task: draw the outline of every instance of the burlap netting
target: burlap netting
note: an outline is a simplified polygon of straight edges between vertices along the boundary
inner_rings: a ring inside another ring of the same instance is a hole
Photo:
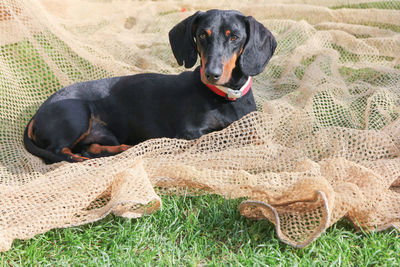
[[[66,1],[2,0],[0,4],[0,77],[1,98],[0,155],[0,250],[8,250],[14,238],[25,239],[53,228],[84,224],[102,218],[111,212],[124,217],[138,217],[158,209],[162,202],[152,187],[159,187],[163,193],[181,193],[187,186],[194,194],[215,193],[228,198],[249,197],[238,208],[245,217],[270,220],[276,227],[277,236],[284,242],[297,247],[305,246],[320,235],[325,229],[344,216],[350,219],[356,227],[379,230],[400,224],[400,185],[400,13],[398,1],[371,3],[367,1],[294,1],[225,1],[134,1],[70,0]],[[177,23],[195,11],[211,8],[237,9],[256,18],[272,31],[278,41],[276,53],[263,73],[255,77],[253,86],[259,110],[236,122],[223,131],[212,133],[194,141],[167,139],[149,140],[117,156],[73,164],[65,163],[46,165],[40,159],[29,154],[23,147],[22,133],[27,122],[42,102],[52,93],[62,87],[75,82],[142,72],[178,73],[184,69],[177,67],[168,43],[168,31]]]

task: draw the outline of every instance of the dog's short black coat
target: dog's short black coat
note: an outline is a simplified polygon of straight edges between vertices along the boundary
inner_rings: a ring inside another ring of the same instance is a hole
[[[44,102],[28,124],[24,134],[24,144],[28,151],[42,158],[48,163],[63,161],[76,162],[91,158],[116,154],[125,150],[132,146],[148,139],[161,137],[194,139],[213,131],[220,130],[249,113],[256,110],[255,102],[251,91],[234,101],[229,100],[214,93],[205,84],[222,85],[236,90],[242,87],[249,77],[262,72],[275,50],[276,42],[271,33],[261,24],[251,17],[247,17],[236,11],[211,10],[206,12],[198,12],[179,23],[168,33],[173,53],[179,64],[189,68],[193,67],[199,54],[202,65],[191,72],[184,72],[178,75],[143,74],[105,79],[74,84],[61,89]]]

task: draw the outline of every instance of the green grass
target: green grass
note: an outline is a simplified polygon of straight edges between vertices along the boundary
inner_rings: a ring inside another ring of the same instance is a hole
[[[393,1],[381,1],[365,3],[351,4],[346,5],[342,5],[330,7],[332,9],[350,8],[357,9],[367,9],[371,8],[382,9],[390,9],[399,10],[400,8],[400,1],[396,1],[392,0]]]
[[[371,68],[353,69],[348,67],[341,67],[340,66],[339,71],[343,78],[349,83],[353,83],[357,81],[363,81],[375,86],[379,86],[383,84],[387,84],[391,82],[391,76],[387,73],[380,72],[375,70]]]
[[[34,97],[39,97],[45,93],[42,92],[47,92],[47,94],[55,92],[61,85],[54,73],[47,64],[29,40],[25,40],[20,42],[6,45],[0,47],[0,58],[10,67],[13,72],[18,74],[18,85],[21,87],[26,87],[28,91],[28,95]],[[6,80],[1,82],[7,82]],[[5,98],[8,95],[4,95]],[[15,97],[13,94],[11,97]]]
[[[297,78],[300,80],[302,79],[306,69],[317,59],[316,55],[313,55],[313,56],[304,60],[302,60],[301,65],[296,68],[294,72]]]
[[[359,62],[361,54],[352,53],[343,47],[335,44],[332,44],[332,48],[338,51],[340,55],[340,59],[338,59],[342,62]],[[393,61],[394,59],[393,57],[385,56],[375,56],[375,60],[384,61]]]
[[[396,10],[400,10],[400,1],[378,1],[376,2],[362,3],[354,4],[342,5],[330,7],[332,9],[340,9],[344,8],[359,9],[365,9],[372,8],[379,9]],[[376,27],[384,29],[389,29],[396,32],[400,32],[400,26],[394,24],[390,24],[374,22],[361,22],[360,20],[360,24],[363,24],[369,26]],[[367,38],[367,36],[361,36],[357,38]]]
[[[368,26],[375,27],[383,29],[387,29],[391,30],[395,32],[400,32],[400,26],[392,24],[383,23],[373,22],[363,22],[359,24],[362,24]]]
[[[251,221],[241,216],[236,208],[241,200],[226,200],[221,197],[213,195],[212,196],[190,197],[164,196],[162,210],[138,219],[125,219],[110,215],[98,222],[79,227],[53,230],[35,237],[27,241],[15,241],[11,250],[1,254],[1,265],[36,265],[50,265],[54,266],[65,265],[114,265],[125,266],[129,265],[146,266],[154,265],[165,266],[178,266],[187,265],[191,266],[212,265],[256,266],[269,265],[294,266],[325,266],[329,265],[360,266],[376,265],[383,266],[400,266],[400,247],[399,232],[389,231],[368,234],[356,233],[350,225],[343,221],[336,224],[309,246],[303,249],[296,249],[282,243],[275,237],[275,227],[267,221]]]
[[[65,43],[50,32],[45,31],[41,34],[33,35],[33,40],[26,39],[17,43],[8,44],[0,47],[0,60],[6,64],[17,77],[15,80],[18,84],[18,88],[24,89],[17,100],[16,96],[19,92],[14,89],[15,85],[10,84],[9,80],[5,79],[0,79],[1,96],[0,113],[18,114],[18,119],[21,123],[17,126],[22,130],[31,117],[37,109],[39,105],[53,93],[63,87],[57,76],[41,53],[46,54],[47,60],[51,60],[60,71],[73,82],[84,81],[82,80],[98,77],[108,77],[112,75],[105,70],[95,66],[87,60],[79,56]],[[0,136],[4,136],[5,134],[14,123],[6,120],[0,120]],[[26,107],[25,112],[20,112],[21,106],[15,103],[20,100],[32,103],[32,105]],[[11,89],[15,91],[4,93],[2,92]],[[1,75],[0,78],[5,78]]]

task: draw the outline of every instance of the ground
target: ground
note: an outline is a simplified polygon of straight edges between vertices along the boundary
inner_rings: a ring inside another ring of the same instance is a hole
[[[163,196],[163,209],[138,219],[126,219],[110,215],[104,219],[92,224],[64,229],[57,229],[39,235],[27,241],[15,241],[11,250],[1,254],[1,265],[21,266],[34,265],[74,265],[151,266],[157,265],[164,266],[201,266],[205,265],[264,266],[312,266],[340,265],[347,266],[400,266],[400,235],[395,229],[377,233],[357,233],[351,225],[343,220],[331,227],[318,239],[304,249],[296,249],[284,244],[276,238],[274,225],[266,221],[251,221],[241,216],[236,208],[241,200],[226,200],[217,195],[196,197],[182,196]]]

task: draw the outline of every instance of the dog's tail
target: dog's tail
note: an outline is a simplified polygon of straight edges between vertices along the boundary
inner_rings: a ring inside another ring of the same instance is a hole
[[[45,163],[48,164],[63,161],[70,161],[68,157],[64,157],[61,155],[56,154],[51,151],[42,148],[36,145],[29,135],[29,127],[31,127],[31,125],[33,118],[32,118],[27,125],[24,132],[24,138],[23,136],[24,141],[24,145],[27,150],[32,154],[41,158],[44,159]]]

